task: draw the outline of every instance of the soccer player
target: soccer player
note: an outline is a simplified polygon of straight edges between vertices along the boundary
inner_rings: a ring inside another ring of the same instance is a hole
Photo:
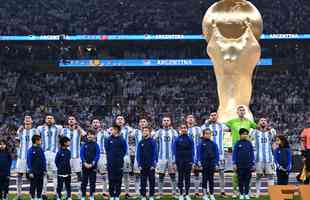
[[[176,130],[172,128],[172,125],[171,118],[166,116],[167,117],[163,117],[162,122],[162,128],[156,131],[156,137],[158,144],[159,156],[158,163],[158,167],[157,165],[159,176],[159,186],[158,188],[159,192],[159,196],[156,198],[162,198],[163,192],[164,178],[167,171],[169,173],[172,187],[172,194],[175,198],[176,194],[176,171],[175,160],[174,156],[172,152],[172,145],[178,134]]]
[[[214,173],[218,167],[219,161],[219,150],[217,144],[213,141],[211,139],[211,129],[207,128],[203,130],[203,138],[200,142],[197,148],[197,159],[196,161],[197,165],[202,166],[203,170],[202,171],[203,177],[202,186],[204,190],[204,193],[203,200],[209,200],[207,190],[208,184],[209,186],[210,200],[215,200],[214,193]]]
[[[305,166],[307,174],[306,175],[304,182],[304,184],[309,184],[310,180],[309,174],[310,172],[310,128],[305,128],[302,132],[300,137],[301,139],[301,148],[302,152],[305,162]]]
[[[81,159],[82,163],[82,183],[81,187],[82,195],[82,200],[86,200],[86,189],[89,181],[90,189],[90,200],[94,200],[94,195],[96,187],[97,164],[98,160],[99,162],[100,154],[100,150],[99,146],[96,142],[96,132],[91,129],[87,131],[87,142],[82,146],[80,154]]]
[[[261,182],[261,178],[265,175],[268,179],[268,185],[273,185],[274,183],[274,177],[273,177],[275,165],[274,167],[273,152],[273,150],[272,145],[276,134],[275,130],[270,128],[268,124],[268,122],[266,118],[260,118],[258,124],[258,128],[251,131],[250,137],[253,141],[255,149],[255,153],[256,173],[256,198],[259,198],[260,194]]]
[[[202,127],[203,131],[205,129],[210,129],[212,134],[211,136],[211,140],[216,143],[219,150],[219,164],[218,171],[219,169],[220,180],[221,196],[225,198],[225,179],[224,175],[225,167],[225,154],[223,141],[224,137],[224,132],[229,130],[229,129],[225,124],[218,122],[218,115],[216,111],[212,111],[209,116],[209,118]]]
[[[98,162],[98,172],[102,175],[103,179],[103,189],[102,187],[103,196],[105,197],[109,196],[107,194],[107,173],[106,162],[107,164],[106,157],[106,153],[104,147],[104,141],[109,137],[109,133],[103,129],[102,125],[99,119],[97,118],[95,118],[92,120],[91,127],[96,133],[96,139],[100,149],[100,158]]]
[[[10,181],[10,173],[12,161],[12,158],[8,150],[5,140],[0,140],[0,181],[0,199],[5,200],[9,199],[8,198],[9,187]]]
[[[202,136],[202,129],[198,126],[196,126],[196,120],[194,116],[194,115],[191,114],[186,116],[186,124],[188,128],[188,132],[189,136],[191,136],[194,142],[195,153],[195,157],[194,160],[196,160],[196,153],[197,147],[200,141],[200,139]],[[194,173],[195,179],[194,183],[195,189],[195,197],[198,198],[199,196],[199,187],[200,183],[199,174],[199,168],[196,166],[194,166]]]
[[[190,179],[191,173],[193,162],[194,164],[194,157],[195,153],[194,142],[191,136],[188,135],[188,130],[186,124],[181,124],[179,130],[179,135],[173,142],[173,147],[172,149],[175,156],[175,162],[177,167],[178,175],[178,186],[180,194],[179,199],[179,200],[183,200],[185,195],[185,200],[191,200],[190,195],[189,197]],[[185,194],[184,196],[183,190],[184,180],[185,182]]]
[[[43,199],[47,199],[46,192],[47,188],[48,178],[52,177],[54,186],[54,191],[56,195],[57,180],[56,173],[55,157],[57,152],[58,146],[58,139],[61,133],[62,127],[63,126],[57,125],[55,124],[55,120],[53,115],[49,114],[47,114],[45,118],[45,124],[42,125],[37,127],[37,131],[38,131],[41,137],[42,141],[42,147],[46,158],[47,164],[47,173],[44,178],[43,191]]]
[[[76,188],[80,189],[81,175],[81,166],[80,151],[80,147],[81,137],[85,136],[86,134],[84,130],[77,124],[77,121],[75,117],[71,115],[71,116],[68,117],[68,126],[62,129],[62,131],[61,136],[65,136],[69,138],[71,142],[70,141],[70,145],[69,149],[71,152],[71,158],[70,162],[71,168],[72,173],[76,173],[77,179]]]
[[[108,172],[109,188],[110,200],[119,200],[119,196],[121,192],[122,179],[123,173],[124,158],[127,152],[127,144],[123,137],[121,136],[120,135],[121,128],[120,126],[115,124],[111,128],[111,136],[108,137],[105,141],[105,148],[107,155],[107,164]]]
[[[35,135],[40,135],[37,131],[33,126],[32,116],[26,115],[24,118],[24,122],[23,126],[20,127],[17,132],[17,138],[19,141],[19,145],[17,153],[17,157],[16,172],[18,173],[17,178],[17,199],[21,199],[22,185],[22,180],[23,174],[27,174],[27,152],[30,147],[31,147],[32,143],[31,138]]]
[[[229,121],[225,123],[229,128],[231,132],[232,138],[232,145],[234,146],[239,139],[239,130],[242,128],[247,129],[249,132],[251,128],[254,129],[256,128],[256,124],[252,121],[246,118],[245,116],[246,112],[246,108],[242,105],[241,105],[237,107],[237,112],[238,118],[230,120]],[[234,174],[232,179],[233,189],[233,198],[236,198],[237,194],[237,190],[238,180],[236,174]]]
[[[240,136],[240,140],[234,145],[233,150],[233,158],[234,171],[237,173],[238,179],[240,198],[240,200],[246,199],[246,200],[250,199],[249,193],[250,187],[250,181],[252,173],[253,167],[255,167],[254,158],[254,149],[252,144],[249,140],[248,136],[249,132],[247,129],[241,128],[239,132]]]
[[[146,200],[146,189],[147,181],[149,181],[149,198],[150,200],[154,200],[155,188],[155,169],[157,164],[158,156],[157,146],[156,142],[151,136],[151,128],[149,127],[142,127],[143,137],[139,142],[137,146],[136,155],[137,164],[141,171],[141,188],[140,192],[142,197],[142,200]]]
[[[71,165],[70,167],[71,154],[70,150],[68,148],[70,145],[70,139],[66,137],[61,137],[60,140],[60,149],[57,153],[56,155],[55,162],[57,169],[57,200],[61,200],[62,194],[61,194],[63,187],[64,182],[65,184],[66,192],[67,196],[66,200],[71,200]]]
[[[34,135],[32,138],[32,147],[28,149],[27,156],[27,166],[29,170],[30,186],[30,191],[31,199],[33,200],[36,198],[37,200],[41,200],[42,198],[43,180],[44,175],[46,172],[46,159],[42,148],[41,147],[41,143],[42,143],[40,135]]]
[[[149,125],[148,121],[146,117],[141,117],[139,120],[139,128],[134,130],[132,135],[133,137],[136,149],[136,151],[137,151],[138,145],[141,140],[142,140],[143,136],[143,131],[142,133],[143,128],[148,127]],[[139,194],[140,180],[140,170],[138,164],[137,157],[136,155],[135,157],[134,162],[134,166],[135,184],[135,190],[136,194]],[[152,137],[152,133],[150,133],[150,137]],[[137,156],[137,152],[136,153]]]
[[[288,140],[287,139],[284,135],[277,135],[276,138],[276,143],[278,147],[274,150],[274,157],[276,165],[277,183],[279,185],[287,185],[289,180],[289,174],[291,170],[292,164],[292,158],[291,151]]]
[[[131,146],[129,143],[129,139],[133,133],[133,129],[130,126],[126,125],[126,121],[124,116],[120,115],[119,115],[116,117],[115,124],[121,127],[121,131],[120,133],[126,142],[127,146],[126,156],[124,158],[124,173],[123,178],[124,176],[125,194],[125,199],[126,199],[130,198],[129,191],[129,183],[130,185],[129,178],[129,174],[131,171],[131,163],[130,154],[132,154],[134,148],[132,144]]]

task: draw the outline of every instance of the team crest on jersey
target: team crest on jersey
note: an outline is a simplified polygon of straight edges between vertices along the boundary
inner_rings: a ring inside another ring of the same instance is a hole
[[[242,146],[240,143],[238,147],[241,148]]]
[[[164,139],[165,142],[169,142],[170,141],[170,137],[169,136],[165,136]]]

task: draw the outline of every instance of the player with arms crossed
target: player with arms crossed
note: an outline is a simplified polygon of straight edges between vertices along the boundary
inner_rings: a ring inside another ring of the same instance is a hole
[[[24,123],[17,131],[17,138],[19,141],[19,145],[17,153],[17,157],[16,172],[18,173],[17,178],[17,199],[21,199],[22,185],[22,179],[23,175],[27,173],[27,153],[28,149],[32,146],[32,138],[34,135],[38,135],[40,134],[36,131],[38,130],[33,127],[33,124],[32,117],[28,115],[27,114],[24,118]]]
[[[257,129],[253,129],[250,134],[250,138],[252,139],[255,149],[256,174],[256,198],[259,198],[260,195],[261,179],[265,175],[268,179],[268,184],[269,186],[274,184],[275,162],[274,164],[273,153],[273,149],[272,145],[274,141],[276,135],[276,131],[275,130],[270,128],[268,122],[266,118],[260,118],[258,123],[258,127]]]
[[[190,114],[186,116],[186,124],[188,128],[188,135],[191,136],[194,142],[194,151],[195,153],[194,160],[196,160],[197,152],[197,148],[199,143],[202,136],[202,131],[201,127],[197,126],[196,125],[196,120],[194,116],[195,115]],[[194,166],[194,174],[195,178],[194,182],[195,190],[195,196],[196,198],[199,197],[199,192],[200,178],[199,176],[200,172],[198,166]]]
[[[162,122],[162,128],[156,131],[156,139],[158,143],[158,148],[159,152],[158,157],[158,165],[159,181],[159,185],[158,189],[160,194],[156,197],[158,198],[162,198],[163,192],[164,179],[166,172],[168,172],[170,176],[172,188],[172,194],[175,198],[176,196],[176,170],[175,159],[172,150],[172,146],[174,141],[178,135],[177,131],[176,130],[172,128],[172,125],[171,118],[166,116],[167,117],[163,117]]]
[[[56,171],[57,171],[56,165],[54,161],[55,161],[56,154],[58,149],[58,144],[60,133],[61,135],[62,126],[58,125],[55,124],[55,120],[53,115],[49,114],[47,114],[45,118],[45,124],[42,125],[37,127],[37,131],[38,131],[41,137],[42,143],[42,148],[44,152],[46,159],[47,175],[46,173],[44,177],[43,192],[43,196],[42,194],[43,199],[47,199],[46,193],[47,189],[48,178],[52,178],[53,180],[54,192],[56,195],[57,183],[57,175]]]
[[[71,172],[76,174],[78,179],[76,185],[75,185],[78,190],[80,189],[81,181],[81,170],[82,172],[81,166],[80,151],[80,147],[81,137],[85,136],[86,132],[79,126],[78,125],[76,118],[74,116],[70,115],[68,118],[68,126],[62,129],[62,131],[61,135],[69,138],[71,142],[69,148],[71,152],[71,158],[70,162],[71,166]]]
[[[212,133],[211,138],[211,140],[217,144],[219,152],[219,170],[220,180],[221,196],[224,197],[225,197],[225,179],[224,175],[225,167],[225,156],[223,140],[224,138],[224,132],[229,130],[229,129],[225,124],[218,122],[218,115],[216,111],[212,111],[209,116],[209,118],[206,122],[202,127],[203,130],[208,129],[210,129]]]

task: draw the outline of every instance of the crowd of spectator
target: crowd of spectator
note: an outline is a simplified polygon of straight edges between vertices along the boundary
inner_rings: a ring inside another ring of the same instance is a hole
[[[0,10],[0,34],[4,35],[37,34],[144,34],[148,33],[159,34],[197,34],[201,33],[201,23],[203,16],[206,11],[216,0],[209,1],[203,0],[198,1],[178,0],[164,0],[150,1],[138,0],[134,1],[122,0],[107,0],[103,1],[95,0],[69,0],[65,1],[53,0],[39,0],[41,1],[32,0],[24,1],[16,0],[2,2]],[[309,33],[310,13],[310,4],[308,0],[292,0],[288,1],[278,0],[250,0],[259,10],[263,16],[265,33]]]
[[[218,102],[215,77],[212,70],[207,70],[203,72],[193,72],[189,71],[177,72],[127,72],[108,74],[99,72],[95,73],[72,72],[58,73],[47,73],[22,70],[2,63],[0,69],[0,92],[1,102],[0,119],[1,133],[14,130],[21,125],[24,115],[29,113],[33,116],[35,126],[43,123],[45,113],[52,112],[60,124],[65,124],[67,115],[74,114],[78,119],[82,127],[87,128],[93,116],[99,116],[107,127],[111,125],[113,118],[118,114],[125,114],[129,124],[136,127],[140,115],[146,115],[150,117],[155,128],[160,127],[160,120],[163,115],[168,114],[172,116],[175,125],[181,122],[187,113],[193,113],[197,118],[198,123],[202,124],[211,110],[217,110]],[[310,101],[309,86],[310,64],[286,69],[268,71],[256,70],[253,78],[254,86],[251,108],[256,120],[260,117],[268,117],[275,129],[288,135],[291,142],[296,145],[300,131],[310,123]]]

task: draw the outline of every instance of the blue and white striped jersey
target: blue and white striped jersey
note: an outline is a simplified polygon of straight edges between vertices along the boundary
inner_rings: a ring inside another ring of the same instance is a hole
[[[120,135],[123,137],[126,142],[127,146],[127,150],[126,155],[130,155],[128,154],[130,153],[133,151],[132,148],[130,152],[130,145],[131,147],[133,146],[129,144],[129,138],[133,136],[133,128],[132,128],[129,126],[126,126],[122,127]]]
[[[224,138],[224,133],[228,128],[225,124],[216,122],[217,123],[208,122],[210,123],[206,123],[201,127],[202,129],[203,130],[207,128],[209,128],[212,132],[211,140],[217,144],[219,151],[220,160],[223,160],[224,158],[224,146],[223,142]]]
[[[71,158],[79,158],[80,156],[80,150],[81,134],[79,130],[77,129],[63,128],[62,131],[62,135],[68,137],[71,141],[70,147],[69,148],[71,152]]]
[[[270,163],[274,163],[273,154],[272,144],[274,139],[276,135],[276,131],[273,129],[266,131],[262,131],[257,129],[253,129],[250,134],[250,138],[252,139],[254,148],[255,148],[255,158],[256,162]]]
[[[110,134],[107,131],[103,130],[99,130],[101,131],[97,132],[96,139],[98,146],[99,144],[100,152],[101,154],[105,154],[106,153],[105,150],[104,143],[106,138],[108,138]]]
[[[17,152],[17,156],[19,159],[26,160],[27,158],[27,153],[28,149],[32,146],[32,137],[35,135],[39,135],[36,128],[34,128],[28,129],[24,128],[20,130],[18,130],[17,135],[20,142],[20,144]]]
[[[174,141],[178,135],[178,132],[174,129],[173,128],[167,129],[161,128],[163,129],[159,129],[156,133],[156,136],[155,136],[158,142],[158,152],[159,150],[158,159],[160,160],[175,161],[175,158],[172,151],[172,146]]]
[[[199,144],[202,134],[202,130],[201,127],[197,126],[192,126],[194,127],[189,127],[188,130],[188,135],[191,136],[194,142],[194,151],[195,155],[194,156],[194,160],[196,160],[197,156],[196,158],[197,152],[197,148]]]
[[[37,129],[41,137],[42,143],[42,147],[43,151],[51,151],[55,153],[57,153],[58,147],[58,141],[59,135],[60,135],[62,130],[62,126],[58,125],[46,126],[48,125],[42,125],[38,127],[37,128]]]

